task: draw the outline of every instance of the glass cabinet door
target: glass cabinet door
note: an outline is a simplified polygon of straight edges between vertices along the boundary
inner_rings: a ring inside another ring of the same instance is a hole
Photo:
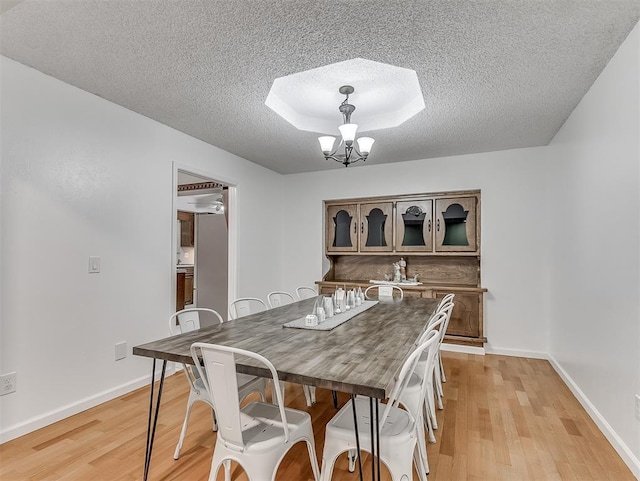
[[[436,252],[445,252],[449,251],[464,252],[474,252],[477,250],[476,235],[476,197],[462,197],[460,198],[448,198],[436,199],[435,212],[435,238],[436,244],[435,248]]]
[[[393,229],[393,202],[384,202],[382,203],[364,203],[360,204],[360,252],[373,251],[393,251],[392,235]]]
[[[407,201],[397,202],[396,207],[396,235],[395,244],[397,252],[425,251],[429,252],[433,250],[433,237],[432,200],[421,200],[417,201]]]
[[[327,237],[326,240],[326,250],[329,252],[356,252],[358,249],[358,213],[357,204],[348,204],[344,205],[331,205],[327,207],[326,228]]]

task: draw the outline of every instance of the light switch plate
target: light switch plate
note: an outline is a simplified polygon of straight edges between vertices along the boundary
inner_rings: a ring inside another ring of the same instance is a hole
[[[127,354],[127,343],[125,342],[121,342],[116,344],[115,344],[114,348],[115,358],[116,361],[126,358]]]
[[[89,258],[89,268],[88,272],[91,273],[98,273],[100,272],[100,268],[101,258],[92,256],[90,257]]]

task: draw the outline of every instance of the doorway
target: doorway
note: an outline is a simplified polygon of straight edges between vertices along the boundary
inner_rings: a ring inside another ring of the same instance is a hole
[[[235,297],[235,267],[233,235],[235,230],[235,186],[225,181],[218,180],[211,174],[187,167],[174,164],[173,230],[172,243],[174,302],[176,310],[192,307],[206,307],[216,310],[223,318],[227,320],[229,300]]]

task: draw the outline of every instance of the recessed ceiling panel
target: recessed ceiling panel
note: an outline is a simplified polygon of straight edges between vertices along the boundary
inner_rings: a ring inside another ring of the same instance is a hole
[[[265,102],[266,105],[277,113],[299,130],[330,134],[336,134],[338,125],[342,124],[342,115],[337,108],[346,97],[339,93],[339,87],[346,85],[352,86],[355,90],[349,97],[349,103],[354,105],[356,109],[351,118],[352,123],[358,124],[360,132],[383,129],[398,126],[425,108],[424,100],[417,76],[413,70],[360,58],[355,58],[275,79]]]

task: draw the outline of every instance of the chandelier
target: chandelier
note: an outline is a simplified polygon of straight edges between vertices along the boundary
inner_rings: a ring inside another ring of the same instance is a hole
[[[360,161],[366,161],[375,140],[369,137],[360,137],[356,140],[356,132],[359,125],[351,123],[351,115],[355,109],[354,105],[348,103],[349,97],[354,91],[354,87],[346,85],[339,88],[340,94],[347,96],[337,109],[342,113],[344,123],[338,127],[342,137],[342,139],[334,151],[333,148],[336,138],[332,136],[322,136],[318,138],[323,154],[326,160],[331,159],[341,163],[346,167],[353,163]],[[337,152],[344,143],[344,153]],[[354,141],[358,143],[356,148]]]

